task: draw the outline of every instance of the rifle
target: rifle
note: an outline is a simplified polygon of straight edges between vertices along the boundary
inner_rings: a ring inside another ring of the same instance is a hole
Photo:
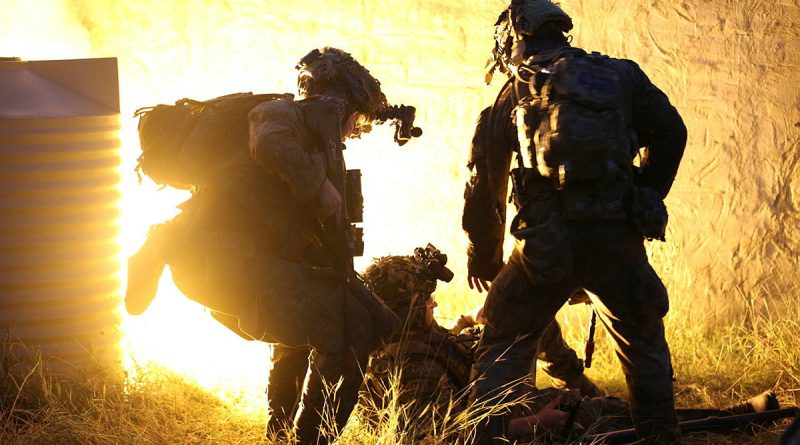
[[[781,419],[800,416],[800,408],[796,407],[787,408],[746,414],[723,416],[713,416],[703,419],[680,422],[678,426],[682,433],[703,432],[717,432],[745,428],[755,423],[768,423]],[[637,438],[634,428],[611,432],[584,436],[578,443],[583,444],[621,444],[635,442]]]
[[[323,243],[328,245],[334,256],[336,268],[346,283],[350,282],[355,273],[354,269],[353,258],[363,255],[364,246],[363,239],[363,228],[358,225],[363,222],[363,199],[361,183],[361,171],[357,169],[347,170],[343,153],[346,147],[342,141],[341,126],[346,108],[343,101],[337,98],[321,98],[322,108],[316,113],[315,126],[323,140],[327,164],[327,177],[341,195],[341,208],[337,219],[326,226],[321,220],[319,231]],[[406,105],[393,105],[381,110],[375,120],[378,124],[388,122],[395,126],[394,140],[400,146],[405,145],[411,138],[422,136],[422,129],[414,126],[415,107]]]
[[[360,170],[346,170],[343,152],[346,148],[342,140],[342,124],[346,107],[343,100],[325,97],[320,99],[320,109],[315,114],[315,125],[323,142],[327,166],[326,177],[334,186],[341,196],[341,207],[335,218],[328,224],[324,221],[319,221],[317,230],[321,240],[327,246],[334,258],[334,267],[340,275],[345,286],[350,282],[354,273],[353,257],[363,255],[363,242],[360,236],[364,232],[356,225],[362,221],[362,213],[358,207],[364,200],[359,196],[351,196],[350,189],[360,191]],[[357,183],[347,187],[350,178]]]
[[[361,170],[350,170],[346,168],[343,151],[346,147],[342,141],[342,123],[346,110],[344,100],[326,97],[321,99],[313,119],[309,123],[316,128],[323,141],[327,164],[326,172],[327,178],[334,186],[342,198],[340,212],[335,220],[326,225],[324,221],[319,221],[316,225],[318,236],[323,245],[332,254],[334,270],[338,273],[341,286],[340,298],[346,330],[348,325],[347,317],[346,300],[349,294],[361,303],[373,317],[377,332],[372,340],[379,341],[389,335],[398,327],[399,319],[384,303],[368,292],[361,292],[358,287],[350,289],[358,277],[354,267],[354,257],[364,255],[363,228],[358,225],[363,222],[363,197],[361,193]],[[381,123],[389,121],[395,125],[395,140],[401,147],[413,137],[420,137],[422,130],[414,126],[415,111],[414,107],[401,105],[386,108],[376,120]]]

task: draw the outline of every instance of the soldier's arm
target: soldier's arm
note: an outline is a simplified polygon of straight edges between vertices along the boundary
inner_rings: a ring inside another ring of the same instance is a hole
[[[681,116],[663,92],[654,85],[650,81],[641,69],[635,63],[630,62],[631,69],[634,73],[636,89],[633,98],[633,125],[639,139],[640,147],[646,147],[646,153],[642,160],[640,173],[635,181],[638,186],[653,188],[665,198],[668,193],[674,180],[685,148],[687,137],[687,131]]]
[[[468,255],[468,269],[470,277],[475,277],[485,280],[492,280],[503,266],[503,255],[502,246],[504,237],[505,225],[497,205],[498,198],[492,189],[490,180],[486,149],[491,133],[488,120],[490,108],[481,111],[473,139],[468,167],[471,173],[465,189],[465,202],[462,218],[462,226],[469,238]],[[504,197],[499,200],[504,204]],[[503,206],[502,212],[506,211]]]
[[[562,429],[569,415],[568,413],[557,409],[558,404],[561,402],[561,396],[559,396],[533,415],[511,419],[508,424],[508,435],[510,439],[518,439],[540,433],[550,431],[558,431]]]
[[[250,154],[256,164],[278,176],[290,186],[293,195],[300,203],[305,203],[318,195],[326,179],[324,158],[314,153],[305,151],[301,143],[301,135],[303,131],[303,119],[298,108],[289,100],[276,100],[260,104],[249,113],[250,142]]]

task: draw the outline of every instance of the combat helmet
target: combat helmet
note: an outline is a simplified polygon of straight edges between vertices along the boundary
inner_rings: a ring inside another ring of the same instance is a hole
[[[405,329],[412,330],[422,328],[424,324],[424,311],[425,305],[436,288],[438,280],[449,282],[453,277],[453,272],[446,267],[447,256],[438,251],[433,245],[429,244],[426,248],[416,248],[414,256],[387,256],[376,259],[366,270],[364,274],[364,279],[375,294],[385,302],[404,322]]]
[[[495,24],[495,45],[492,56],[487,64],[487,71],[486,80],[488,84],[495,69],[500,69],[502,73],[507,73],[513,69],[512,56],[514,41],[521,39],[527,35],[534,35],[544,24],[553,24],[563,32],[568,32],[574,27],[571,17],[556,4],[549,0],[513,0],[508,8],[502,11]]]
[[[298,73],[298,92],[301,98],[305,98],[316,95],[321,95],[333,90],[337,90],[346,94],[348,102],[353,109],[371,120],[375,119],[379,111],[387,108],[387,100],[381,89],[380,82],[370,74],[368,70],[357,61],[348,53],[340,49],[329,47],[314,49],[301,59],[296,66]]]

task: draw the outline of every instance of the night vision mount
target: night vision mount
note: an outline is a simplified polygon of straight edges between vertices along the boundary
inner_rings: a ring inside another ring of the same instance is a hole
[[[439,251],[436,247],[429,243],[425,248],[419,247],[415,249],[414,254],[416,260],[421,262],[425,266],[430,277],[428,278],[449,282],[453,279],[454,274],[450,269],[446,267],[447,261],[447,255]]]
[[[382,124],[388,122],[395,126],[394,140],[399,146],[403,146],[412,138],[417,138],[421,136],[423,132],[421,128],[414,126],[415,115],[416,111],[415,107],[401,104],[389,106],[378,112],[375,120],[377,124]]]

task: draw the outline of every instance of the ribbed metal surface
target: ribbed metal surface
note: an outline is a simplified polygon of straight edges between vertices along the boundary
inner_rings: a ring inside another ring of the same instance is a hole
[[[88,83],[96,83],[101,96],[117,95],[116,62],[113,58],[75,61],[21,62],[0,62],[0,332],[11,332],[12,340],[19,340],[30,350],[40,349],[51,367],[87,369],[98,363],[114,367],[119,366],[119,340],[118,219],[120,146],[118,97],[97,97]]]

